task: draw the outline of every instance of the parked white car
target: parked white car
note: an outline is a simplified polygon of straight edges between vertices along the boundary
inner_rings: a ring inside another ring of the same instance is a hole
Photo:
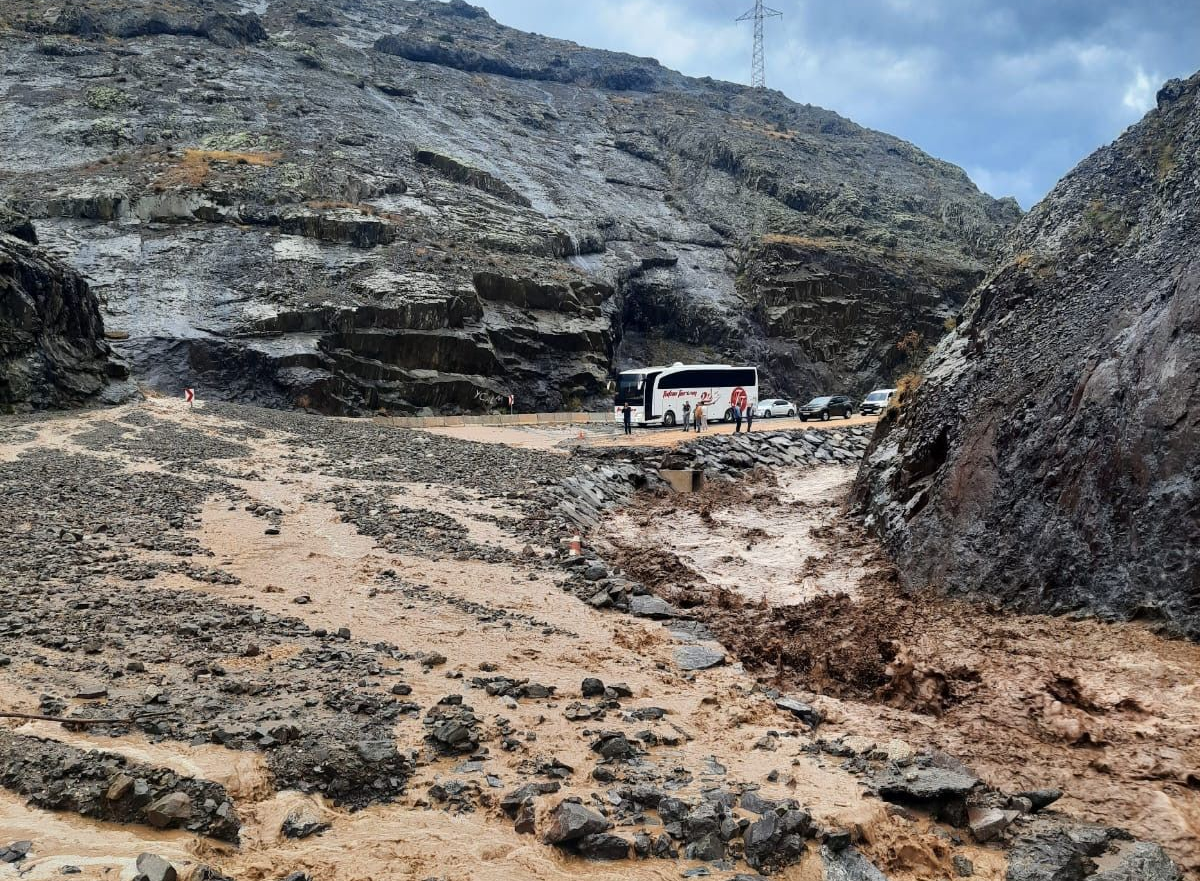
[[[767,399],[757,403],[754,408],[755,418],[794,417],[796,413],[796,409],[793,403],[783,399]]]

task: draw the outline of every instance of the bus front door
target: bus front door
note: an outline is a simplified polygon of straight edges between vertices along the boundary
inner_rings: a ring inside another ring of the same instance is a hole
[[[646,375],[643,390],[643,421],[648,422],[653,419],[658,418],[659,414],[655,412],[655,406],[657,380],[660,374],[656,372]]]

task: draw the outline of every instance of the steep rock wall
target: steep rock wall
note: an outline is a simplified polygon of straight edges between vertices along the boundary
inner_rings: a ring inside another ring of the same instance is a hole
[[[857,498],[896,555],[908,579],[1050,612],[1086,610],[1113,617],[1150,619],[1200,638],[1200,74],[1164,85],[1156,108],[1117,141],[1081,162],[1019,225],[1009,256],[974,295],[967,320],[943,341],[928,363],[923,384],[881,430],[858,477]]]
[[[97,301],[82,277],[31,243],[0,231],[0,412],[69,407],[88,402],[105,388],[108,378],[121,372],[109,363],[110,350],[104,340],[104,330]]]
[[[487,410],[515,392],[521,410],[603,403],[614,366],[697,358],[760,363],[767,391],[799,396],[833,389],[856,392],[892,378],[892,365],[877,355],[912,325],[937,327],[979,279],[1020,211],[980,193],[961,171],[904,142],[773,92],[683,76],[650,60],[507,29],[467,2],[356,0],[352,3],[110,0],[8,0],[1,12],[0,199],[36,219],[40,236],[93,282],[109,327],[129,335],[117,345],[140,378],[168,393],[193,385],[206,397],[314,407],[333,413]],[[888,289],[849,281],[838,303],[805,285],[792,285],[771,236],[819,243],[804,259],[830,266],[849,250],[876,262]],[[447,320],[418,328],[373,318],[417,312]],[[778,319],[763,304],[783,296],[805,320]],[[874,317],[852,327],[842,320],[859,306]],[[434,329],[460,341],[432,343]]]

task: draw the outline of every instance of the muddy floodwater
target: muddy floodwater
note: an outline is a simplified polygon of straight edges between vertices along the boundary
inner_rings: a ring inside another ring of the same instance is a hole
[[[879,549],[842,510],[854,470],[830,467],[743,487],[712,487],[700,494],[646,502],[610,518],[603,535],[634,573],[654,583],[662,594],[692,607],[762,680],[798,685],[824,695],[818,703],[838,728],[884,742],[893,737],[934,744],[969,763],[992,783],[1013,790],[1052,785],[1064,790],[1063,807],[1087,821],[1119,823],[1167,846],[1194,877],[1200,872],[1200,645],[1156,636],[1140,626],[1016,614],[900,590]],[[722,599],[722,590],[734,593],[745,605]],[[778,657],[801,659],[797,665],[775,663]]]
[[[559,788],[535,801],[536,825],[567,795],[620,816],[619,835],[663,834],[653,810],[621,815],[622,791],[644,784],[686,801],[722,789],[805,806],[818,829],[848,830],[861,853],[898,881],[952,877],[952,857],[969,859],[980,879],[1004,878],[1005,853],[961,837],[954,843],[929,817],[894,811],[864,786],[861,770],[820,746],[850,736],[902,755],[933,746],[961,758],[990,784],[1014,788],[1061,787],[1065,811],[1161,842],[1193,874],[1200,869],[1200,649],[1134,627],[1019,616],[901,592],[878,548],[841,512],[851,468],[788,469],[688,496],[642,495],[587,536],[587,551],[686,611],[683,624],[633,617],[577,599],[578,571],[562,564],[563,538],[537,500],[537,485],[572,472],[570,434],[438,436],[223,408],[189,412],[169,401],[153,402],[54,419],[0,421],[0,461],[8,502],[0,516],[4,595],[0,709],[32,715],[130,717],[129,725],[66,726],[52,721],[6,720],[7,733],[76,750],[74,763],[35,770],[60,792],[80,791],[114,762],[219,786],[240,824],[237,843],[171,828],[105,820],[87,804],[51,809],[9,777],[0,792],[0,844],[29,839],[30,854],[0,877],[129,879],[141,852],[161,855],[188,877],[358,879],[672,879],[708,864],[696,858],[590,861],[517,831],[500,798],[532,780]],[[430,713],[468,706],[472,745],[451,755],[431,739]],[[365,773],[354,754],[376,755],[381,742],[392,768],[348,794],[322,765],[343,761],[346,775]],[[816,843],[774,877],[818,881],[826,875]],[[678,651],[698,644],[722,648],[725,661],[706,670],[681,669]],[[818,733],[774,702],[781,692],[812,703],[825,719]],[[601,761],[596,746],[615,734],[628,739],[633,759]],[[581,689],[585,677],[618,686],[610,705]],[[285,829],[296,816],[320,830],[291,838]],[[537,686],[514,698],[494,677]],[[733,860],[716,878],[750,870]]]

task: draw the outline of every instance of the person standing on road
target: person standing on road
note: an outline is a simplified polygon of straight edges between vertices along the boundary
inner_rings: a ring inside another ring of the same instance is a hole
[[[690,402],[684,402],[682,410],[682,424],[684,433],[688,432],[690,428],[691,414],[691,407]]]
[[[735,425],[735,429],[734,433],[740,433],[742,425],[743,417],[741,407],[735,402],[732,407],[732,414]]]
[[[632,435],[632,409],[629,403],[626,402],[622,410],[625,435]]]
[[[754,401],[748,401],[745,415],[746,421],[746,433],[751,433],[754,416],[754,411],[756,404]]]
[[[694,431],[698,434],[701,432],[703,423],[704,413],[703,406],[698,403],[693,412]]]

